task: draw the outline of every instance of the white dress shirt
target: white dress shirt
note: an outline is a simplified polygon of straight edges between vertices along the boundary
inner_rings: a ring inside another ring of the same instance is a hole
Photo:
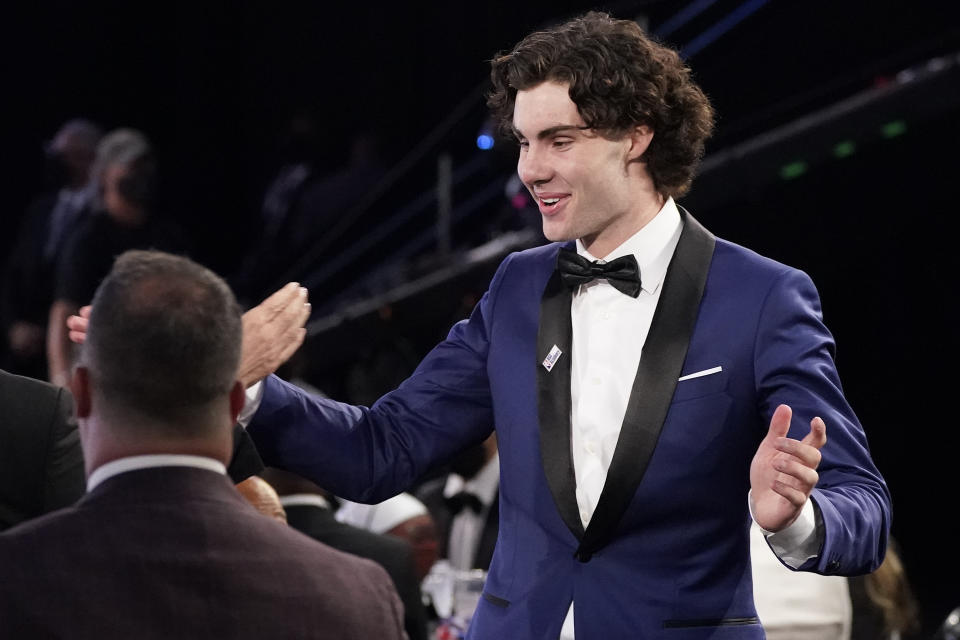
[[[309,506],[331,511],[333,510],[332,506],[328,500],[319,494],[307,493],[309,494],[291,494],[280,497],[280,502],[283,507]]]
[[[607,262],[633,253],[639,267],[642,289],[636,299],[624,294],[602,279],[593,280],[574,291],[571,307],[572,331],[571,390],[571,442],[576,484],[576,498],[583,527],[587,527],[597,506],[618,439],[646,339],[661,292],[666,271],[680,238],[682,223],[678,209],[673,199],[669,197],[658,214],[640,230],[602,259]],[[776,545],[777,540],[786,541],[787,551],[803,558],[791,566],[799,566],[810,555],[808,551],[812,546],[814,556],[820,544],[814,536],[813,508],[808,499],[801,518],[787,529],[775,534],[766,533],[768,541],[782,559],[784,548]],[[571,603],[561,633],[561,640],[572,640],[574,636],[574,603]],[[577,240],[577,253],[590,261],[598,260]],[[806,545],[800,553],[793,546],[799,542]]]
[[[467,508],[462,509],[451,521],[448,538],[447,553],[450,564],[454,569],[461,570],[473,569],[474,560],[489,512],[497,493],[499,485],[499,457],[497,453],[487,461],[478,473],[466,482],[462,476],[455,474],[449,475],[443,491],[443,498],[449,498],[462,491],[476,495],[483,507],[479,513]]]
[[[100,466],[91,473],[87,480],[87,492],[91,491],[97,486],[111,477],[130,471],[150,468],[165,467],[190,467],[204,469],[226,475],[226,468],[222,462],[211,458],[201,456],[177,454],[154,454],[125,457],[117,459]]]

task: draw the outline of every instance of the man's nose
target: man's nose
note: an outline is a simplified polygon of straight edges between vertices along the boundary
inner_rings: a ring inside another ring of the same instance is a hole
[[[551,178],[551,170],[542,153],[538,152],[532,144],[526,151],[521,151],[518,161],[518,174],[522,182],[528,185],[545,182]]]

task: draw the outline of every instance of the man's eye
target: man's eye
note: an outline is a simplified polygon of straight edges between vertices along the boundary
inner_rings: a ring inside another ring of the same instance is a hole
[[[525,140],[518,140],[517,142],[519,146],[523,149],[525,149],[529,147],[529,142]]]
[[[553,141],[553,146],[557,148],[564,148],[572,144],[572,140],[568,139],[557,139]]]

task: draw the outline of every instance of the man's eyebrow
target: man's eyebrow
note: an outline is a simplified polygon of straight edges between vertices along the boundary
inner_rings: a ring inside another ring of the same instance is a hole
[[[562,132],[570,130],[576,130],[580,131],[590,129],[588,126],[581,126],[569,124],[562,124],[544,129],[537,133],[537,139],[542,140],[550,137]],[[522,140],[525,136],[515,127],[511,126],[511,129],[515,137]]]

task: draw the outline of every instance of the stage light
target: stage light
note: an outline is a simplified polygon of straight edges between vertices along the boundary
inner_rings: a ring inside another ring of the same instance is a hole
[[[850,140],[845,140],[836,144],[833,149],[833,155],[837,158],[844,158],[853,154],[856,149],[855,143]]]
[[[884,138],[888,139],[896,137],[905,133],[907,128],[904,120],[897,120],[886,123],[882,126],[881,131]]]
[[[482,150],[488,150],[494,148],[494,139],[490,134],[483,133],[478,135],[476,141],[477,147]]]
[[[808,166],[806,162],[802,161],[795,161],[781,167],[779,173],[780,177],[785,180],[788,180],[796,178],[806,173]]]

